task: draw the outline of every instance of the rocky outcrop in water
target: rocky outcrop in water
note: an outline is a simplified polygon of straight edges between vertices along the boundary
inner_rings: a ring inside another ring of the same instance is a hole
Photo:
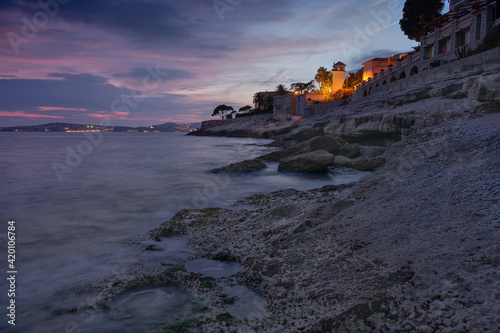
[[[266,164],[259,160],[256,159],[252,160],[248,160],[241,162],[235,163],[219,168],[214,169],[210,172],[217,173],[240,173],[260,170],[264,168],[266,168]]]
[[[319,150],[303,154],[289,157],[281,159],[278,167],[278,171],[293,171],[300,172],[319,173],[328,171],[328,167],[332,166],[334,162],[335,156],[331,154],[325,150]]]

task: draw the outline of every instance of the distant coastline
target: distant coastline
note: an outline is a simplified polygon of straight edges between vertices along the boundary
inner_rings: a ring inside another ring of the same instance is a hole
[[[25,126],[0,127],[0,132],[60,132],[72,133],[93,132],[109,132],[132,133],[146,133],[150,132],[154,133],[165,132],[196,132],[200,127],[202,123],[165,123],[157,125],[135,127],[119,126],[104,126],[92,124],[76,124],[55,122],[57,123],[51,123],[39,125]]]

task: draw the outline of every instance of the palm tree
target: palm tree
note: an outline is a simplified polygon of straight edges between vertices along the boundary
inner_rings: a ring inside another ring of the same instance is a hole
[[[331,72],[326,69],[326,68],[322,66],[322,67],[319,68],[315,77],[315,79],[320,85],[320,89],[321,93],[327,93],[329,88],[332,84],[332,77]]]
[[[357,86],[362,83],[363,79],[363,69],[361,69],[355,72],[350,72],[345,80],[344,84],[344,88],[349,89],[353,89]]]
[[[263,93],[259,92],[257,93],[255,93],[253,97],[253,103],[255,106],[255,108],[262,109],[266,103],[265,96]]]
[[[276,88],[276,90],[275,91],[277,96],[281,96],[286,95],[290,93],[287,89],[283,84],[279,84]]]
[[[316,88],[314,84],[314,80],[309,81],[311,82],[304,83],[300,82],[294,83],[291,84],[291,90],[294,91],[301,93],[309,93],[313,92]]]
[[[268,95],[266,99],[265,105],[264,109],[267,110],[268,110],[273,107],[274,103],[274,100],[273,95]]]

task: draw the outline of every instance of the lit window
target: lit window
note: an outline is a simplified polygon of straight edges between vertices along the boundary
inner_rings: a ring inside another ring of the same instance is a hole
[[[448,52],[450,49],[450,37],[443,39],[439,41],[439,54],[442,54]]]
[[[434,58],[434,45],[430,45],[424,48],[424,60],[431,59],[433,56]]]

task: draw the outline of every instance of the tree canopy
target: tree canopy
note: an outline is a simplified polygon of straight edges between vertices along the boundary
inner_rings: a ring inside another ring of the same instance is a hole
[[[240,113],[246,113],[251,110],[252,110],[252,106],[248,105],[247,106],[241,107],[239,110]]]
[[[259,93],[255,93],[253,99],[253,103],[257,109],[266,110],[273,107],[273,97],[272,93],[267,93],[257,92]]]
[[[444,6],[444,0],[406,0],[403,10],[403,17],[400,21],[400,26],[405,35],[407,35],[409,39],[419,42],[421,37],[424,35],[425,31],[424,26],[440,16]]]
[[[234,111],[233,107],[223,104],[218,106],[213,110],[212,116],[220,116],[222,120],[223,119],[226,119]]]
[[[265,96],[263,93],[259,92],[257,93],[255,93],[253,97],[253,103],[257,109],[262,109],[264,106],[266,102],[265,100]]]
[[[320,85],[320,90],[323,94],[327,93],[332,84],[332,76],[331,72],[327,70],[328,69],[322,66],[317,71],[317,75],[316,73],[315,79]]]
[[[353,89],[357,86],[363,82],[363,68],[362,68],[355,72],[350,72],[344,82],[344,88],[349,89]]]
[[[275,91],[277,96],[281,96],[286,95],[290,93],[286,87],[282,84],[279,84],[276,88],[276,90]]]
[[[314,84],[314,80],[309,81],[311,82],[304,83],[300,82],[294,83],[291,84],[291,89],[292,91],[296,91],[300,93],[310,93],[316,90],[316,86]]]

